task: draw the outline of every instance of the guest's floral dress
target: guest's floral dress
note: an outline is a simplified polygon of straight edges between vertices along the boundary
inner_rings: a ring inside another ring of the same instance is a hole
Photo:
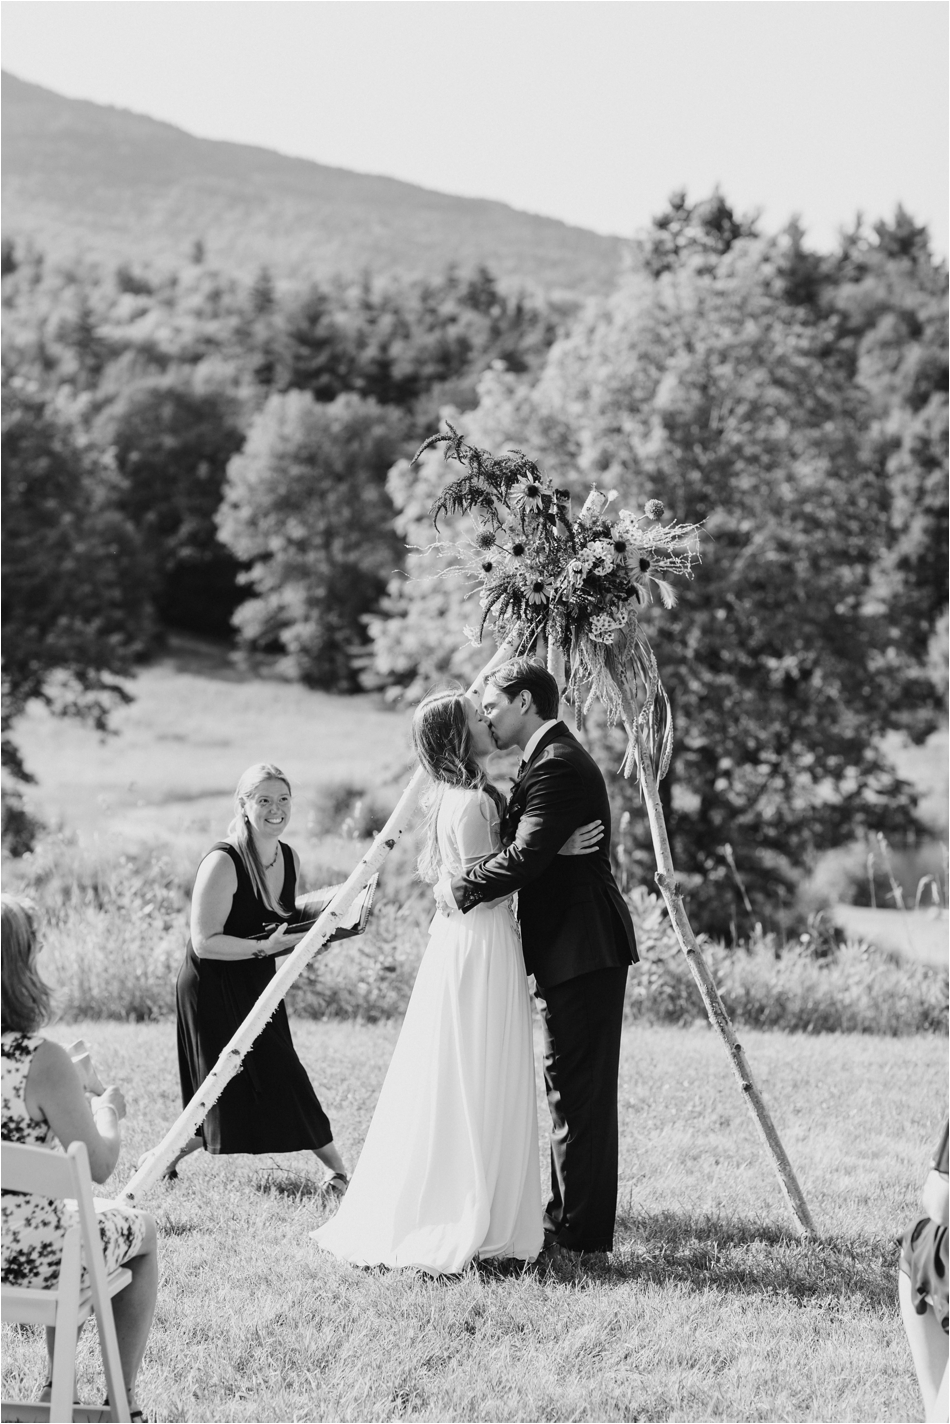
[[[3,1189],[2,1194],[2,1281],[7,1284],[42,1288],[54,1285],[59,1276],[65,1232],[78,1221],[78,1215],[61,1201]],[[32,1119],[25,1104],[25,1086],[34,1054],[44,1041],[42,1037],[3,1032],[2,1037],[2,1141],[61,1150],[47,1123]],[[97,1198],[96,1206],[106,1268],[110,1272],[139,1251],[144,1239],[145,1221],[139,1212]]]

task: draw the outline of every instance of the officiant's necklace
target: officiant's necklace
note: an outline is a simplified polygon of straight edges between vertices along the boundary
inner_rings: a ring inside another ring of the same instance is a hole
[[[269,863],[263,865],[263,870],[268,871],[276,865],[280,851],[280,843],[278,842],[273,858]]]

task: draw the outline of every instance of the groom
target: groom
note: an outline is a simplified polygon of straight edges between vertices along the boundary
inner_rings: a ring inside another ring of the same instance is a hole
[[[543,1010],[546,1090],[551,1114],[551,1191],[544,1219],[546,1241],[575,1252],[612,1251],[617,1192],[618,1156],[617,1079],[627,965],[638,960],[631,917],[613,877],[609,860],[610,812],[604,777],[594,761],[557,716],[559,693],[555,678],[536,660],[515,657],[487,677],[481,709],[499,749],[520,746],[523,757],[501,827],[504,849],[435,888],[448,908],[464,911],[517,891],[526,971],[534,975]],[[603,822],[605,834],[593,854],[559,857],[557,853],[574,830],[593,819]]]

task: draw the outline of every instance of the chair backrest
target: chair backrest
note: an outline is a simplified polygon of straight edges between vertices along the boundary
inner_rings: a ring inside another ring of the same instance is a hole
[[[60,1322],[60,1308],[67,1312],[62,1328],[57,1328],[53,1370],[53,1396],[46,1415],[61,1419],[71,1418],[72,1383],[75,1375],[74,1355],[78,1335],[81,1268],[80,1235],[88,1278],[89,1293],[96,1316],[112,1419],[128,1421],[130,1416],[114,1324],[111,1301],[93,1197],[87,1146],[76,1140],[64,1154],[46,1148],[3,1142],[0,1164],[4,1188],[52,1198],[75,1200],[80,1229],[66,1232],[62,1266],[57,1286],[47,1291],[4,1286],[4,1318],[36,1318],[22,1315],[25,1298],[47,1294],[60,1301],[54,1320]],[[42,1418],[34,1413],[9,1412],[4,1401],[4,1418]],[[130,1279],[128,1271],[117,1271],[111,1279],[124,1278],[123,1284]],[[61,1366],[60,1355],[69,1356],[69,1363]]]
[[[92,1184],[86,1145],[82,1142],[74,1142],[65,1155],[47,1148],[3,1142],[0,1164],[4,1189],[33,1193],[51,1198],[79,1198],[85,1191],[91,1193]]]

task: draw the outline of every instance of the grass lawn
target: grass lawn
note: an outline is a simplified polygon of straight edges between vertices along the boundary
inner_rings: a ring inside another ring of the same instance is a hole
[[[299,801],[297,835],[303,831],[308,794],[321,784],[346,781],[361,787],[403,785],[411,771],[410,711],[387,709],[379,696],[340,697],[236,669],[224,649],[198,639],[173,637],[168,654],[143,668],[129,686],[135,702],[113,714],[114,736],[105,737],[69,719],[55,719],[35,703],[16,724],[16,740],[38,784],[26,797],[43,817],[87,834],[113,832],[133,838],[198,831],[217,836],[228,826],[235,783],[246,766],[259,761],[275,761],[291,779]]]
[[[947,1100],[945,1040],[747,1033],[742,1039],[823,1237],[819,1243],[800,1244],[718,1041],[708,1029],[633,1028],[626,1032],[621,1073],[621,1202],[616,1251],[608,1264],[555,1263],[515,1278],[491,1279],[472,1272],[448,1281],[352,1268],[317,1253],[307,1235],[327,1214],[311,1158],[191,1158],[177,1184],[155,1187],[144,1204],[160,1221],[162,1279],[158,1312],[138,1392],[152,1420],[904,1420],[920,1418],[920,1403],[896,1304],[896,1237],[910,1219]],[[57,1038],[87,1037],[102,1076],[125,1087],[130,1105],[121,1164],[107,1191],[126,1182],[138,1153],[156,1141],[178,1111],[174,1025],[97,1024],[57,1027]],[[398,1029],[393,1023],[372,1026],[297,1021],[294,1034],[349,1164],[355,1163]],[[29,1388],[42,1382],[41,1339],[4,1328],[4,1395],[25,1375]],[[81,1344],[83,1397],[98,1398],[91,1342]]]

